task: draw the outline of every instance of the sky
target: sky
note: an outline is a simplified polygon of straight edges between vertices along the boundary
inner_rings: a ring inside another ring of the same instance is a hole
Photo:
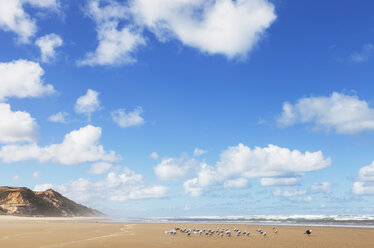
[[[160,216],[285,215],[292,214],[374,214],[374,69],[374,3],[370,1],[228,0],[81,0],[0,0],[0,184],[6,186],[23,186],[38,191],[52,188],[73,200],[112,215],[137,217]]]

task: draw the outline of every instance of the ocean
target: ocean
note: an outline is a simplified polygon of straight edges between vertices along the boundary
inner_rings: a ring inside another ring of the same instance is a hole
[[[247,216],[195,216],[173,217],[114,217],[107,221],[112,222],[121,222],[144,223],[169,223],[214,224],[239,224],[262,225],[283,225],[306,226],[322,226],[341,227],[374,228],[374,215],[251,215]]]

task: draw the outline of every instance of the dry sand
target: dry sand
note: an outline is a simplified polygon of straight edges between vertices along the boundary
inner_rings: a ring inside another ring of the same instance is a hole
[[[185,248],[189,247],[196,248],[210,247],[215,248],[226,247],[263,247],[306,248],[310,247],[317,248],[350,248],[354,247],[363,248],[374,248],[374,229],[354,228],[312,227],[313,233],[309,236],[302,234],[308,227],[282,226],[276,226],[280,233],[274,234],[271,226],[261,226],[268,234],[267,238],[262,236],[255,230],[260,226],[248,225],[236,225],[160,224],[118,223],[103,223],[87,222],[83,219],[64,219],[60,220],[52,219],[6,218],[0,216],[0,248],[57,248],[61,247],[76,248],[93,248],[97,247],[116,248],[161,247],[159,248],[178,247]],[[251,231],[250,237],[242,236],[220,237],[215,235],[209,236],[194,234],[190,236],[178,232],[175,236],[163,233],[175,227],[196,228],[208,228],[213,229],[226,227],[232,230],[237,227],[241,230]]]

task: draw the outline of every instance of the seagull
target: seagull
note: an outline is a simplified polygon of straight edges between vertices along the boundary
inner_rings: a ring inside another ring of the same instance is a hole
[[[266,237],[267,233],[265,232],[264,231],[262,235],[265,237]]]
[[[308,230],[310,229],[306,230],[304,234],[307,234],[309,236],[312,232],[312,230]]]

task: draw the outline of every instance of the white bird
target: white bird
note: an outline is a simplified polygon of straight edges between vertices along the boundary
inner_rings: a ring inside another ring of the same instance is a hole
[[[262,235],[265,237],[266,237],[267,233],[265,232],[264,231]]]

